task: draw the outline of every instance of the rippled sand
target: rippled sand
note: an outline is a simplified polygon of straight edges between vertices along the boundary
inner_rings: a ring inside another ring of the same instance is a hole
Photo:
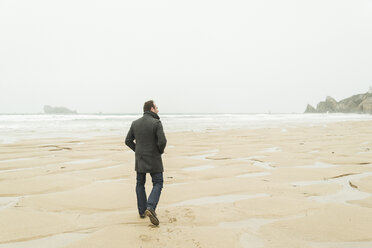
[[[168,133],[168,147],[164,156],[165,172],[165,184],[157,211],[161,223],[159,227],[152,226],[148,219],[140,219],[136,210],[134,155],[123,143],[125,137],[102,137],[91,139],[51,139],[27,140],[13,144],[0,145],[0,248],[28,247],[26,248],[63,247],[67,248],[118,247],[279,247],[319,248],[328,247],[372,247],[372,121],[334,123],[324,126],[276,128],[227,130],[221,131]],[[151,180],[148,176],[147,190],[151,189]]]

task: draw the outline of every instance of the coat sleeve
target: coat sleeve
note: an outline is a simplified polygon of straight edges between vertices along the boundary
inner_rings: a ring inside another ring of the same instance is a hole
[[[159,121],[157,125],[156,132],[157,140],[157,144],[160,154],[163,154],[166,146],[167,141],[164,132],[163,127],[161,122]]]
[[[134,143],[135,138],[133,130],[133,124],[132,124],[129,130],[125,140],[125,144],[131,149],[134,151],[136,146],[135,141]]]

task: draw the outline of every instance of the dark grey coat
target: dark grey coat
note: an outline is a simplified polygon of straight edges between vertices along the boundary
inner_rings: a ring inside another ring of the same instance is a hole
[[[125,140],[125,144],[132,149],[135,153],[135,171],[142,173],[150,173],[163,172],[164,170],[161,156],[164,152],[165,147],[167,142],[159,116],[155,113],[150,111],[146,111],[142,117],[132,122],[130,129],[127,135]]]

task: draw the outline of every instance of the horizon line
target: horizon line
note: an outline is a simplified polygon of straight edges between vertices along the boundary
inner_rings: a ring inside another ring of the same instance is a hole
[[[0,115],[136,115],[143,114],[143,112],[127,112],[129,113],[121,112],[98,112],[66,113],[55,113],[33,112],[11,112],[13,113],[7,112],[2,112],[4,113],[0,113]],[[160,112],[159,116],[160,115],[175,114],[301,114],[305,112],[273,112],[269,111],[267,112],[164,112]]]

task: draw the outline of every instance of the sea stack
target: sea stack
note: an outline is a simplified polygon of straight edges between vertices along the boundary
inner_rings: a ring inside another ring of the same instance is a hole
[[[65,107],[53,107],[48,105],[44,105],[44,113],[47,114],[77,114],[77,113],[76,109],[75,111],[69,109]]]

